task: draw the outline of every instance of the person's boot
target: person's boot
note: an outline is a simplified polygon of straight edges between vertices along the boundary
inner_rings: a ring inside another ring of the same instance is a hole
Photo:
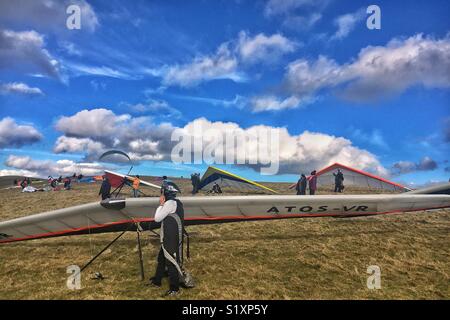
[[[156,277],[151,277],[149,280],[149,284],[153,286],[160,287],[161,287],[161,280],[157,280]]]
[[[167,297],[177,296],[179,294],[179,290],[169,290],[162,296]]]

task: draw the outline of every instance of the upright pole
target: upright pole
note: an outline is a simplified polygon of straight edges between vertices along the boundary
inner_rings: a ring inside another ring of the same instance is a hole
[[[137,230],[137,238],[138,250],[140,266],[141,281],[144,281],[145,279],[144,270],[143,259],[141,245],[140,236],[140,232],[138,227]]]

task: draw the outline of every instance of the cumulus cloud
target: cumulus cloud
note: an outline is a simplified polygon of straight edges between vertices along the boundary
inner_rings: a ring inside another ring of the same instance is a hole
[[[450,36],[440,39],[435,39],[421,35],[417,35],[404,40],[394,39],[385,46],[370,46],[361,50],[357,58],[352,62],[340,65],[333,60],[321,55],[317,60],[311,61],[304,59],[299,59],[288,65],[285,79],[288,90],[300,96],[317,94],[320,90],[339,87],[340,96],[351,101],[366,102],[386,97],[400,93],[413,86],[420,85],[429,88],[450,88]]]
[[[0,94],[15,94],[26,95],[30,96],[43,95],[43,93],[39,88],[35,87],[29,87],[27,84],[18,82],[14,82],[12,83],[8,83],[0,84]]]
[[[163,86],[174,86],[189,87],[197,85],[202,82],[220,79],[227,79],[237,82],[243,82],[247,80],[245,74],[239,70],[247,64],[264,63],[273,63],[279,59],[282,55],[292,52],[297,48],[298,44],[288,39],[280,34],[274,34],[269,36],[262,33],[256,35],[252,37],[246,31],[241,31],[237,40],[222,43],[218,48],[214,54],[197,56],[189,63],[178,65],[166,66],[157,70],[152,69],[147,71],[150,75],[162,77]]]
[[[102,108],[89,110],[83,110],[70,117],[62,116],[57,122],[55,127],[58,131],[62,131],[67,135],[77,137],[90,137],[95,138],[110,137],[117,133],[117,128],[127,123],[131,116],[127,114],[117,116],[110,110]]]
[[[90,110],[83,110],[72,116],[66,117],[62,117],[55,123],[55,128],[64,134],[57,139],[54,149],[56,153],[69,152],[87,152],[86,160],[91,160],[98,159],[102,152],[113,148],[127,151],[134,160],[159,160],[167,156],[170,152],[170,138],[173,128],[171,124],[165,123],[157,124],[153,123],[151,118],[147,117],[133,117],[128,114],[117,115],[109,109],[94,109]],[[143,149],[152,145],[156,142],[159,148],[148,148],[144,154]]]
[[[340,162],[361,169],[369,171],[382,175],[387,175],[388,171],[381,165],[376,156],[365,150],[355,147],[350,140],[321,133],[306,131],[298,135],[291,135],[286,128],[276,128],[262,125],[243,128],[237,123],[229,122],[213,122],[203,118],[193,120],[182,127],[175,127],[168,123],[154,124],[150,118],[142,117],[134,118],[128,115],[116,115],[112,111],[104,109],[84,110],[70,117],[63,118],[56,125],[65,134],[58,139],[55,148],[55,152],[87,152],[87,159],[97,159],[101,152],[113,148],[124,150],[135,160],[168,161],[172,159],[171,154],[178,141],[171,141],[172,134],[176,130],[183,135],[192,137],[203,142],[203,148],[207,148],[213,140],[214,136],[203,134],[208,131],[223,137],[227,134],[238,135],[254,135],[261,131],[277,130],[279,137],[279,148],[280,174],[289,173],[298,174],[300,170],[318,169],[334,162]],[[246,154],[233,144],[226,147],[232,148],[237,155],[247,154],[250,161],[243,165],[258,170],[268,162],[269,158],[260,159],[259,164],[254,164],[258,153],[258,143],[249,145]],[[110,125],[100,122],[107,132],[114,132],[109,139],[106,135],[98,134],[97,127],[90,129],[90,122],[85,123],[84,119],[95,118],[108,118]],[[201,128],[200,134],[195,128]]]
[[[59,64],[49,53],[45,48],[44,37],[35,31],[25,31],[17,32],[9,30],[4,30],[0,29],[0,69],[8,69],[12,68],[23,72],[32,73],[39,73],[50,77],[59,78]]]
[[[244,128],[233,122],[212,122],[204,118],[200,118],[192,121],[180,129],[182,134],[192,136],[196,141],[203,140],[203,145],[208,145],[214,140],[216,136],[207,135],[203,132],[214,132],[218,135],[224,137],[231,133],[235,136],[245,136],[249,137],[258,135],[258,132],[268,132],[276,129],[279,139],[279,148],[277,156],[279,163],[279,174],[296,174],[322,168],[335,162],[343,163],[353,167],[372,172],[384,176],[388,175],[388,171],[382,166],[376,156],[367,151],[353,146],[351,140],[321,133],[306,131],[298,135],[291,135],[287,129],[260,125]],[[271,154],[262,155],[259,151],[260,145],[256,143],[250,143],[245,150],[238,150],[234,144],[226,144],[223,150],[219,148],[219,153],[227,153],[226,147],[232,149],[227,151],[235,154],[237,158],[246,156],[247,163],[242,165],[258,170],[274,159]]]
[[[15,120],[9,117],[7,117],[0,120],[0,148],[13,147],[20,147],[28,144],[32,144],[41,140],[42,136],[40,132],[30,125],[20,125],[15,122]]]
[[[392,174],[396,175],[409,173],[419,171],[430,171],[434,170],[438,168],[438,163],[429,157],[424,157],[420,162],[416,163],[408,161],[400,161],[394,164],[392,168]]]
[[[68,16],[66,10],[69,5],[79,5],[81,13],[81,30],[94,31],[99,25],[98,17],[90,4],[84,0],[17,0],[13,1],[0,1],[0,20],[12,24],[25,24],[29,27],[45,31],[63,32],[68,30],[66,27],[66,20]]]
[[[356,24],[364,20],[365,16],[365,11],[364,9],[360,9],[354,13],[350,13],[339,16],[334,20],[334,24],[338,27],[336,32],[332,37],[332,39],[342,39],[348,36],[349,33],[355,28]]]
[[[89,138],[80,138],[61,136],[55,141],[54,152],[57,153],[69,153],[86,152],[90,154],[100,154],[104,150],[104,146],[101,142],[97,142]]]
[[[105,168],[103,165],[96,163],[78,163],[71,160],[60,160],[56,161],[44,160],[35,160],[28,156],[22,156],[10,155],[6,160],[4,164],[13,170],[7,169],[7,170],[12,172],[16,171],[26,173],[28,173],[24,175],[28,176],[47,177],[48,175],[57,176],[61,175],[66,176],[74,173],[86,175],[97,175],[103,173]]]

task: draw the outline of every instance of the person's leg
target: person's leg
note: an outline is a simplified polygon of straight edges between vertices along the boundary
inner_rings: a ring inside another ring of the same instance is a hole
[[[156,285],[161,285],[162,277],[163,279],[165,271],[166,265],[166,261],[162,248],[161,248],[158,255],[157,262],[157,266],[154,277],[151,278],[151,281]]]
[[[175,232],[167,234],[165,232],[164,243],[164,247],[169,254],[179,263],[179,257],[177,257],[178,243],[178,236]],[[170,291],[179,291],[179,282],[180,282],[178,270],[175,265],[166,259],[166,265],[167,267],[170,286]]]

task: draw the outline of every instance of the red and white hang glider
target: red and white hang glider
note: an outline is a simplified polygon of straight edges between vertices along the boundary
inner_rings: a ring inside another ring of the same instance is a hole
[[[124,180],[129,183],[132,184],[135,178],[135,177],[114,172],[113,171],[105,170],[105,174],[108,178],[110,182],[112,187],[116,188],[121,186]],[[158,190],[162,187],[140,179],[140,184],[148,186],[153,188],[157,188]]]
[[[412,190],[400,184],[361,170],[359,170],[339,163],[335,163],[320,170],[316,173],[317,177],[317,186],[334,185],[335,181],[334,173],[339,169],[343,174],[345,179],[343,184],[346,186],[352,185],[353,186],[375,189],[380,189],[390,191],[397,191],[406,192]],[[295,187],[295,183],[289,187],[291,187]]]
[[[210,197],[206,196],[180,197],[185,209],[185,225],[260,220],[315,217],[350,217],[407,212],[446,208],[450,208],[450,183],[440,186],[398,194],[358,195],[327,195],[305,196],[283,195],[223,196]],[[7,221],[0,222],[0,243],[52,237],[131,230],[136,230],[138,222],[142,229],[152,229],[160,226],[154,222],[155,211],[159,205],[159,199],[155,197],[144,197],[140,198],[112,199],[36,214]]]

